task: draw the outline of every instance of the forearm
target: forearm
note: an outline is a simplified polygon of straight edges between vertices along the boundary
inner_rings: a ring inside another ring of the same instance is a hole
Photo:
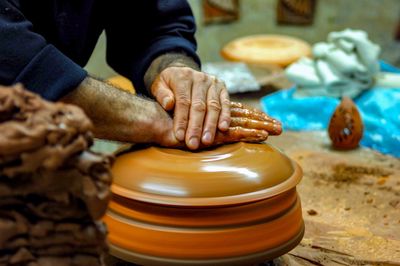
[[[190,57],[182,53],[167,53],[156,58],[151,64],[147,70],[144,76],[144,84],[149,91],[153,82],[158,75],[165,69],[172,66],[179,67],[189,67],[199,71],[200,69],[199,65]]]
[[[156,142],[159,134],[156,130],[163,128],[162,123],[168,123],[168,115],[156,102],[138,97],[118,89],[106,83],[90,77],[87,77],[77,88],[62,99],[62,101],[80,106],[91,119],[94,124],[94,133],[98,138],[139,143],[147,143]]]

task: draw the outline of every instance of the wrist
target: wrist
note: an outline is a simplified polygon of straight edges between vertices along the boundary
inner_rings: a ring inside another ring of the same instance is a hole
[[[199,71],[200,69],[199,65],[194,61],[194,59],[182,53],[167,53],[156,58],[151,64],[147,70],[144,76],[144,82],[147,89],[149,91],[156,77],[165,69],[169,67],[189,67]]]
[[[75,104],[81,107],[90,118],[94,125],[95,137],[125,142],[146,143],[158,141],[160,133],[158,128],[159,120],[166,120],[161,116],[165,113],[166,118],[169,118],[168,114],[154,101],[136,96],[121,90],[115,88],[108,84],[90,77],[88,77],[80,84],[78,88],[62,99],[63,101]]]
[[[156,143],[162,145],[171,142],[170,137],[173,127],[173,121],[169,114],[156,102],[152,102],[151,111],[149,109],[149,115],[147,127],[147,131],[151,136],[151,140],[148,142]]]

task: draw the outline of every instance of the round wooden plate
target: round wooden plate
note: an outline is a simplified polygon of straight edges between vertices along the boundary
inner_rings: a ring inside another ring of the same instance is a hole
[[[254,35],[250,36],[244,37],[232,41],[223,47],[220,54],[226,59],[232,61],[237,61],[256,64],[275,64],[284,67],[296,61],[302,57],[311,55],[311,46],[303,40],[297,38],[281,35]]]

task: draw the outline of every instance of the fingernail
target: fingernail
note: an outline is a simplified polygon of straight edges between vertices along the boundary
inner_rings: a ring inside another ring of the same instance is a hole
[[[228,129],[229,125],[227,121],[223,121],[221,124],[221,128],[224,129]]]
[[[267,139],[268,135],[269,135],[268,132],[264,131],[263,130],[261,136],[264,140]]]
[[[176,134],[176,138],[180,141],[183,141],[185,136],[185,131],[182,129],[178,129],[180,130],[177,130]]]
[[[165,97],[163,100],[162,105],[164,109],[166,109],[171,100],[171,98],[169,97]]]
[[[211,134],[210,132],[206,132],[203,136],[202,141],[204,142],[202,143],[207,143],[207,144],[211,142]]]
[[[196,137],[192,137],[189,141],[189,148],[197,149],[196,148],[198,147],[199,143],[198,139]]]
[[[279,125],[274,124],[273,129],[274,127],[274,133],[278,135],[282,133],[282,127]]]

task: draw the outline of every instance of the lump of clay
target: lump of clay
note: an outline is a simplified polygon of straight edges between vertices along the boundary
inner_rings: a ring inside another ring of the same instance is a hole
[[[103,256],[106,250],[105,238],[106,234],[105,225],[98,220],[104,215],[110,196],[109,187],[111,183],[110,165],[112,158],[89,151],[93,139],[89,129],[93,126],[82,110],[77,107],[60,103],[51,103],[26,90],[20,85],[12,87],[0,87],[0,260],[0,265],[27,265],[31,266],[42,265],[103,265]]]

